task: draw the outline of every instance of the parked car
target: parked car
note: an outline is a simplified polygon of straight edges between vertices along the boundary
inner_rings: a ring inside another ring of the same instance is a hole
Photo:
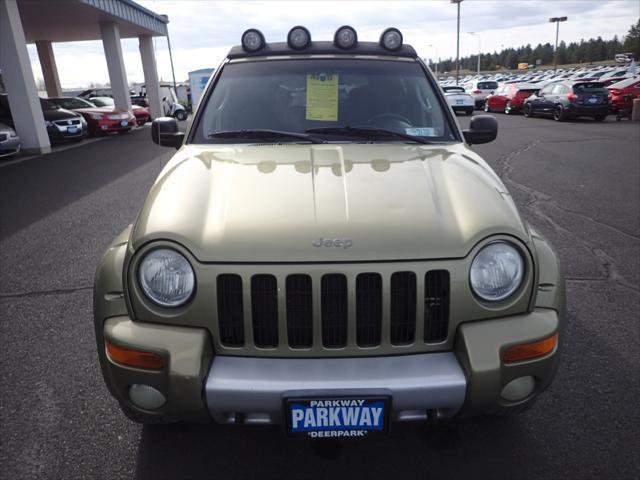
[[[540,90],[539,86],[523,83],[517,83],[513,84],[506,84],[500,87],[492,94],[487,97],[483,108],[484,112],[502,112],[506,114],[512,114],[520,111],[526,99],[533,94]]]
[[[585,116],[593,117],[597,121],[603,121],[609,112],[608,92],[601,82],[564,81],[559,83],[548,85],[538,92],[526,99],[523,108],[523,114],[527,117],[532,117],[536,115],[550,115],[557,121],[563,121],[572,117]]]
[[[136,121],[130,120],[131,125],[137,124],[138,125],[143,125],[151,120],[149,112],[146,108],[138,105],[132,104],[132,111]],[[115,103],[112,97],[92,97],[90,101],[92,103],[98,107],[115,108]]]
[[[467,93],[471,94],[474,100],[475,107],[478,109],[482,108],[485,100],[488,95],[493,94],[498,87],[498,83],[495,81],[475,80],[464,85],[465,89]]]
[[[640,98],[640,76],[635,76],[613,84],[607,87],[609,93],[610,107],[612,112],[617,112],[620,110],[630,110],[632,107],[632,103],[635,98]]]
[[[242,46],[233,47],[204,92],[188,133],[181,132],[176,118],[155,118],[150,131],[154,143],[179,149],[158,176],[134,222],[112,242],[97,269],[93,296],[96,343],[104,381],[126,415],[142,424],[190,421],[247,424],[280,424],[288,434],[313,438],[384,435],[391,422],[519,412],[529,407],[553,379],[561,356],[565,305],[564,286],[556,254],[539,233],[525,223],[503,183],[471,145],[491,142],[497,135],[497,119],[488,115],[471,116],[468,129],[462,131],[430,71],[397,29],[387,29],[376,42],[363,42],[351,27],[341,27],[332,41],[311,41],[307,30],[296,26],[287,42],[266,44],[257,29],[244,32]]]
[[[47,99],[63,108],[74,111],[82,115],[87,122],[89,127],[89,133],[92,135],[97,135],[109,133],[120,133],[130,131],[136,123],[136,118],[129,112],[111,107],[98,107],[93,103],[78,97],[55,97]]]
[[[454,112],[463,112],[467,115],[472,115],[474,108],[474,100],[472,96],[466,92],[464,88],[460,86],[445,86],[441,88],[444,91],[447,102]]]
[[[58,143],[68,141],[78,141],[88,135],[88,127],[87,123],[81,115],[71,111],[61,108],[57,105],[44,99],[39,98],[44,117],[46,129],[51,143]],[[0,122],[15,128],[9,105],[7,94],[0,94]]]
[[[95,104],[94,99],[98,98],[99,106],[114,106],[112,90],[109,88],[93,88],[84,91],[78,96]],[[148,103],[143,95],[138,95],[132,94],[130,95],[133,112],[136,118],[137,125],[143,125],[151,120],[151,117],[148,110]]]
[[[17,134],[15,130],[11,127],[0,122],[0,158],[4,158],[9,157],[15,155],[19,152],[21,147],[20,138]]]

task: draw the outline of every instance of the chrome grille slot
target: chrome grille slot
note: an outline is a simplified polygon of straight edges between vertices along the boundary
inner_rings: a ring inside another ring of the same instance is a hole
[[[426,273],[425,278],[424,321],[424,341],[428,343],[433,343],[443,341],[447,338],[449,318],[449,272],[445,270],[434,270]]]
[[[275,276],[267,274],[261,274],[251,276],[251,306],[254,342],[257,348],[275,348],[278,344],[278,325],[277,282]]]
[[[327,274],[322,276],[321,285],[321,306],[322,328],[322,343],[327,348],[342,348],[346,346],[347,342],[347,317],[348,303],[347,280],[345,275],[339,274]]]
[[[313,316],[312,293],[312,282],[310,276],[302,274],[293,274],[286,277],[286,302],[288,343],[291,348],[311,348],[313,341]]]
[[[391,279],[391,294],[390,307],[391,311],[390,326],[390,337],[392,345],[407,345],[413,343],[415,335],[416,311],[416,275],[412,272],[397,272],[392,274]]]
[[[224,346],[233,347],[240,347],[244,345],[243,304],[242,297],[242,279],[239,275],[233,274],[222,274],[217,277],[217,300],[220,341]]]
[[[361,273],[356,278],[356,337],[357,345],[361,347],[371,347],[379,345],[381,341],[382,323],[382,279],[380,274],[376,273]]]

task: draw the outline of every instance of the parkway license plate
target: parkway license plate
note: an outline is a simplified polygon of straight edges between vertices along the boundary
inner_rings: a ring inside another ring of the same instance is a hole
[[[456,100],[456,104],[458,105],[462,105],[463,104],[463,100]]]
[[[127,120],[123,120],[120,122],[121,126],[126,127],[128,125],[128,121]]]
[[[78,131],[77,127],[67,127],[67,132],[70,134],[76,134]]]
[[[389,397],[348,397],[347,398],[287,399],[285,403],[285,412],[287,420],[287,434],[294,436],[306,436],[312,438],[332,438],[365,437],[374,435],[386,435],[388,428]]]

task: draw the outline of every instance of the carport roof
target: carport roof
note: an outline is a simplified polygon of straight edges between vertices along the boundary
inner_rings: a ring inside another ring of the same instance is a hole
[[[101,39],[100,22],[113,22],[118,24],[121,38],[132,38],[141,35],[166,36],[167,30],[168,16],[157,14],[129,0],[17,0],[27,44],[41,40],[55,42],[97,40]]]

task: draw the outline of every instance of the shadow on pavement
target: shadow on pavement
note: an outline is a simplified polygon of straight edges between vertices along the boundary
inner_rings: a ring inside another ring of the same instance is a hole
[[[513,468],[514,459],[519,458],[528,468],[526,472],[512,472],[519,478],[538,478],[547,469],[535,438],[528,433],[523,421],[516,417],[480,418],[447,422],[430,429],[425,423],[396,424],[390,437],[365,440],[321,440],[312,441],[287,438],[279,427],[242,427],[211,425],[195,425],[147,426],[143,427],[138,453],[136,479],[175,479],[251,478],[270,479],[299,478],[309,479],[320,478],[401,478],[457,478],[455,474],[468,473],[473,478],[505,478],[505,466]]]
[[[151,142],[149,129],[145,128],[122,135],[117,135],[74,148],[41,156],[0,168],[0,240],[5,238],[122,176],[151,161],[165,162],[176,150],[157,146]]]

